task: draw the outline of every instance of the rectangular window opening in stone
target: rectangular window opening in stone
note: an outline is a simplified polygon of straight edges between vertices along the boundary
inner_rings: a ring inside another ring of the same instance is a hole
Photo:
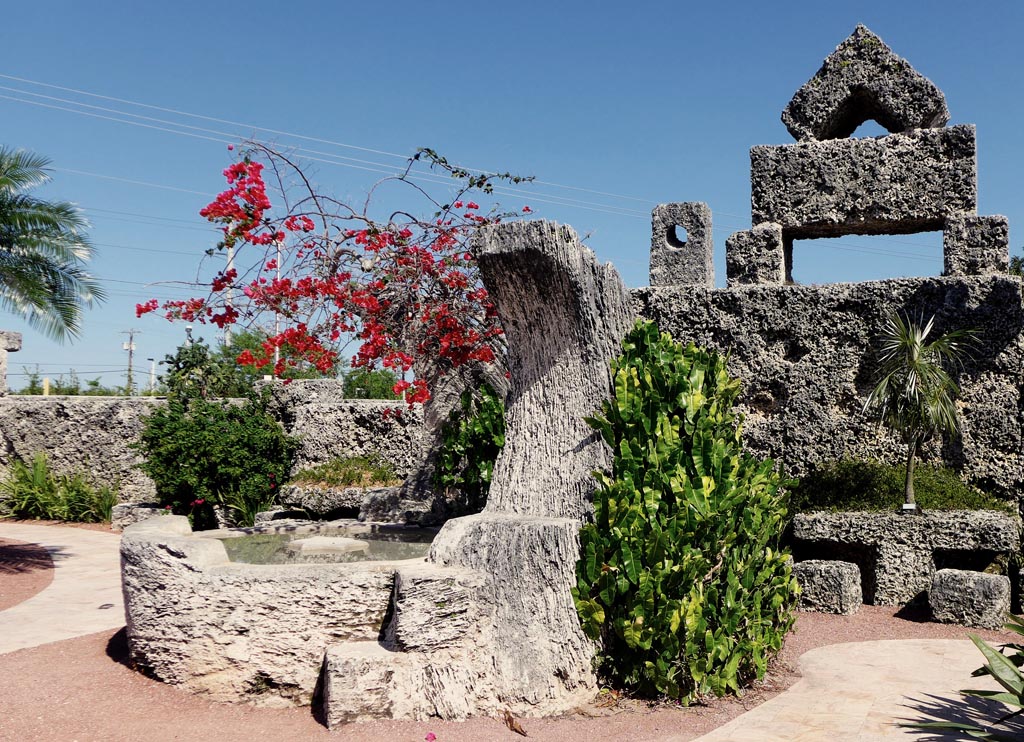
[[[851,235],[835,238],[793,240],[791,253],[787,254],[787,280],[803,285],[838,283],[855,283],[895,278],[939,276],[943,274],[943,233],[938,231],[903,235]]]

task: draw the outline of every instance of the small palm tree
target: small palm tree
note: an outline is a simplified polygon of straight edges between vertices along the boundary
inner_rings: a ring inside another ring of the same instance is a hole
[[[92,256],[92,250],[85,235],[87,224],[80,211],[70,203],[47,201],[30,196],[26,192],[49,181],[47,158],[29,152],[0,147],[0,306],[24,317],[29,325],[60,341],[79,335],[82,309],[105,297],[96,280],[85,271],[85,265]]]
[[[936,434],[956,434],[959,430],[959,420],[955,402],[960,390],[946,369],[947,365],[959,362],[967,352],[967,343],[973,333],[965,330],[951,331],[930,342],[928,338],[933,328],[934,316],[922,327],[894,313],[888,317],[880,338],[880,381],[868,397],[864,410],[876,413],[881,424],[898,434],[907,446],[905,490],[905,503],[910,506],[916,505],[913,482],[914,465],[922,444]]]

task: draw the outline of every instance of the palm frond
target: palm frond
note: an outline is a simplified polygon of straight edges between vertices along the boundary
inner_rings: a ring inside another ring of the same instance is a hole
[[[945,366],[959,363],[968,352],[973,332],[966,330],[951,331],[928,343],[928,338],[934,328],[934,316],[924,323],[911,321],[894,312],[887,316],[878,340],[879,380],[867,399],[864,409],[877,415],[880,422],[909,441],[912,435],[922,434],[926,437],[940,433],[957,433],[959,425],[955,401],[960,389]]]
[[[94,251],[86,236],[88,224],[78,207],[66,202],[49,202],[27,195],[24,191],[48,181],[48,158],[24,151],[0,147],[0,306],[22,316],[31,326],[60,341],[80,335],[82,310],[105,298],[102,287],[84,268]]]
[[[37,187],[49,181],[50,177],[46,170],[50,164],[50,160],[44,156],[23,150],[16,150],[0,145],[0,193],[15,193]]]

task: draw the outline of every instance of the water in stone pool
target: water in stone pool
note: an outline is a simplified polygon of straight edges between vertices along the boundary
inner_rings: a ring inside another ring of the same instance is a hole
[[[261,533],[222,539],[229,558],[233,562],[257,564],[289,564],[334,563],[409,559],[426,557],[436,531],[431,529],[377,529],[365,527],[337,528],[301,529],[287,532]]]

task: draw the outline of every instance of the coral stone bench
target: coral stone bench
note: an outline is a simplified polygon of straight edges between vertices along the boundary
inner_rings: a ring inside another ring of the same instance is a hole
[[[813,559],[839,559],[858,563],[865,586],[865,601],[874,605],[898,605],[912,602],[930,589],[937,566],[958,566],[957,559],[968,561],[975,555],[1011,554],[1019,548],[1019,522],[1016,517],[996,511],[927,511],[919,515],[906,515],[892,512],[802,513],[793,520],[793,552],[798,561]]]
[[[808,560],[794,565],[793,573],[801,589],[799,609],[805,611],[850,615],[858,611],[863,599],[859,566],[850,562],[827,560]]]
[[[1002,626],[1011,604],[1011,590],[1009,577],[965,570],[943,569],[935,573],[929,593],[929,601],[935,621],[946,623],[953,623],[983,628],[998,628]]]

